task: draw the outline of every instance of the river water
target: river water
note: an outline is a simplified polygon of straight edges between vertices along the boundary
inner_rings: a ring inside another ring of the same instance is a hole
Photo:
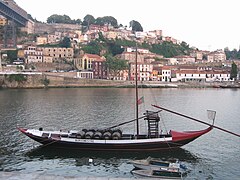
[[[134,107],[135,90],[130,88],[74,88],[72,89],[36,89],[14,90],[0,90],[0,171],[18,171],[24,173],[40,173],[52,175],[56,175],[90,177],[107,177],[134,178],[131,172],[133,166],[129,164],[129,160],[146,158],[150,156],[156,158],[160,158],[164,160],[175,159],[179,159],[187,168],[184,179],[240,179],[240,173],[239,167],[240,163],[240,138],[226,133],[216,129],[177,150],[166,151],[154,153],[113,153],[103,152],[99,153],[59,150],[55,150],[47,147],[41,148],[39,144],[18,132],[16,127],[38,128],[42,127],[45,129],[52,130],[67,129],[65,130],[98,127],[103,128],[118,124],[135,118]],[[170,109],[199,119],[209,123],[206,110],[214,110],[217,112],[215,125],[240,134],[240,90],[230,89],[152,89],[139,89],[139,97],[144,96],[144,103],[139,106],[140,114],[147,110],[155,110],[150,104],[156,104]],[[162,111],[161,116],[162,121],[161,126],[168,130],[172,129],[181,131],[188,130],[198,130],[206,128],[206,126]],[[136,129],[134,124],[129,124],[122,127],[125,133]],[[141,131],[146,131],[145,122],[141,122]],[[92,158],[92,162],[88,160]]]

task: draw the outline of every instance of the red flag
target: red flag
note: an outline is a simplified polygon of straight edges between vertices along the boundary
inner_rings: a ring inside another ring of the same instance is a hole
[[[143,103],[144,103],[144,97],[142,96],[139,100],[138,98],[137,104],[139,105]]]

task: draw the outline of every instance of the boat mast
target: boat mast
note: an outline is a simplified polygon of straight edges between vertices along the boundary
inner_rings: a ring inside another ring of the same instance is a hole
[[[137,42],[136,42],[135,57],[135,82],[136,98],[136,118],[137,134],[137,140],[139,136],[139,125],[138,110],[138,76],[137,61],[137,52],[138,54],[137,46]]]

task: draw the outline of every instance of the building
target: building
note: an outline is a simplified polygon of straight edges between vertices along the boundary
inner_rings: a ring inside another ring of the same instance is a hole
[[[202,60],[203,58],[203,52],[201,51],[195,51],[197,50],[193,51],[190,53],[191,54],[189,55],[197,60]]]
[[[53,57],[46,55],[44,55],[43,50],[44,48],[33,46],[28,46],[26,50],[24,50],[24,55],[26,60],[25,63],[35,63],[39,62],[44,63],[53,63]]]
[[[0,26],[4,26],[7,25],[8,21],[6,17],[5,19],[5,17],[0,15]]]
[[[230,76],[230,72],[229,72],[225,70],[179,70],[177,71],[176,72],[176,77],[177,81],[188,82],[213,82],[217,81],[222,82],[231,81]]]
[[[117,58],[129,61],[129,63],[135,63],[136,57],[136,53],[134,52],[124,52],[121,54],[117,55]],[[142,54],[138,54],[137,58],[137,62],[139,63],[143,63],[144,61],[144,55]]]
[[[103,36],[108,39],[116,39],[118,37],[118,33],[114,31],[108,31],[104,33]]]
[[[28,34],[34,34],[35,27],[35,23],[31,20],[29,19],[26,24],[26,26],[21,28],[21,31],[23,31],[27,33]]]
[[[62,33],[60,32],[56,32],[53,34],[48,34],[47,41],[49,44],[59,43],[57,42],[61,41],[62,37]]]
[[[48,42],[47,37],[41,36],[39,37],[37,37],[36,40],[36,44],[39,45],[47,44]]]
[[[87,53],[82,55],[78,58],[74,58],[74,64],[82,73],[79,73],[79,77],[84,78],[84,77],[88,78],[101,79],[107,79],[108,74],[107,73],[107,69],[105,63],[106,60],[105,57],[94,54],[87,54]],[[85,72],[93,72],[91,73],[84,73]]]
[[[138,74],[137,76],[139,81],[147,81],[151,80],[151,76],[153,69],[153,65],[148,63],[138,63],[137,66],[137,74]],[[130,63],[130,80],[135,80],[136,68],[136,67],[135,63]]]
[[[53,62],[55,60],[65,59],[71,61],[69,60],[73,60],[74,51],[73,48],[69,48],[53,47],[46,47],[42,48],[43,50],[43,55],[45,56],[49,56],[53,58]]]
[[[220,50],[215,50],[217,51],[212,52],[207,55],[207,61],[210,62],[225,62],[226,60],[226,55],[224,51]]]
[[[179,65],[180,64],[190,64],[195,63],[195,58],[190,56],[177,56],[173,57],[176,58]]]
[[[171,74],[172,70],[170,66],[164,66],[162,67],[161,68],[161,73],[162,71],[161,76],[162,74],[161,78],[161,81],[164,82],[171,82]]]
[[[109,29],[108,25],[104,25],[104,26],[92,24],[89,26],[89,31],[96,32],[102,32],[100,31],[104,32],[107,32]]]
[[[106,61],[105,58],[100,58],[102,57],[98,58],[97,58],[92,61],[92,65],[93,77],[95,79],[107,79],[108,77],[107,68],[105,62]]]

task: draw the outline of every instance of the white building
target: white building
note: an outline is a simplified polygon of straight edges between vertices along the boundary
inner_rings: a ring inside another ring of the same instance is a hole
[[[138,80],[143,81],[149,81],[151,78],[151,74],[153,70],[153,65],[151,64],[143,63],[139,63],[137,66]],[[130,80],[135,80],[135,63],[131,63],[130,66]]]
[[[163,67],[162,68],[162,81],[165,82],[170,82],[171,80],[171,68],[170,68],[166,66],[165,66]]]
[[[194,70],[179,70],[177,71],[176,72],[176,77],[177,81],[188,82],[213,82],[218,81],[220,82],[231,81],[230,78],[230,73],[226,71],[222,70],[216,71],[212,70],[208,71]]]

